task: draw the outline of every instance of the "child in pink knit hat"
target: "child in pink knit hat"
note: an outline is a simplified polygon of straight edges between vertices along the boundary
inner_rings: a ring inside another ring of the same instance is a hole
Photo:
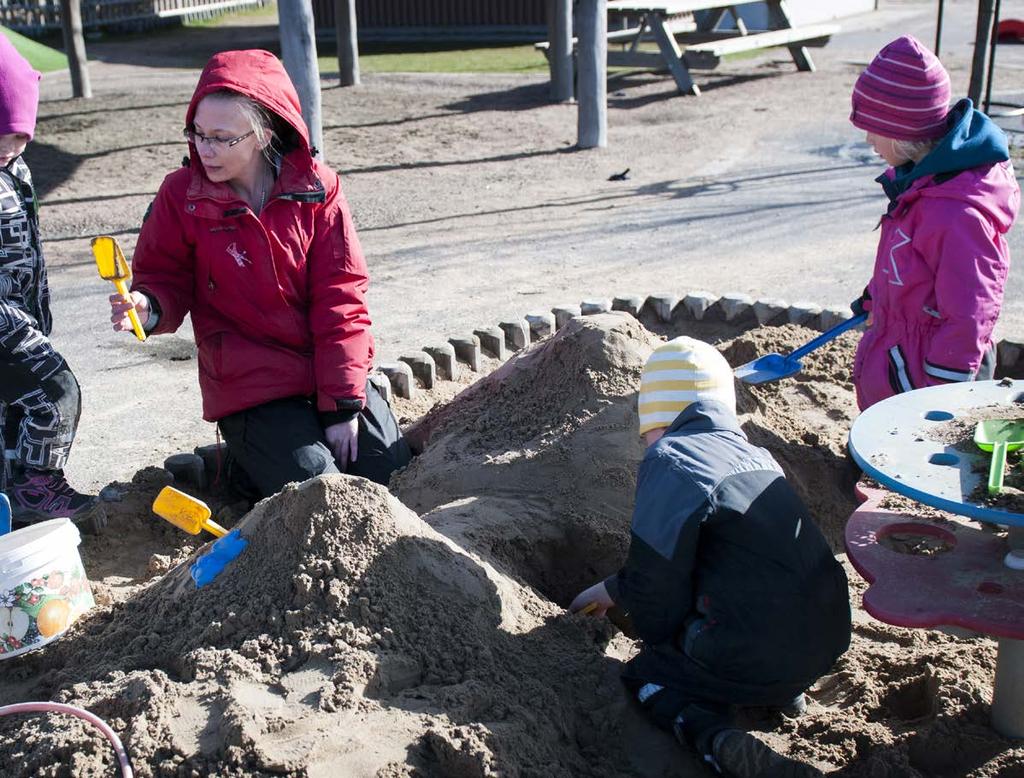
[[[1005,236],[1017,214],[1020,196],[1004,133],[966,98],[949,108],[950,77],[935,55],[912,36],[902,36],[884,47],[860,76],[853,88],[851,122],[867,133],[866,140],[890,167],[877,179],[890,201],[880,223],[880,237],[873,274],[863,296],[854,303],[855,312],[869,312],[868,326],[857,351],[853,377],[861,410],[891,395],[930,385],[993,378],[995,364],[993,330],[1001,308],[1010,259]]]
[[[5,491],[12,505],[15,525],[64,516],[73,519],[83,530],[96,531],[103,526],[103,511],[96,506],[96,498],[78,493],[65,480],[63,469],[75,435],[81,408],[79,385],[72,371],[49,339],[51,324],[46,270],[41,247],[37,203],[29,169],[21,155],[34,135],[40,76],[0,33],[0,377],[0,447],[13,470]]]

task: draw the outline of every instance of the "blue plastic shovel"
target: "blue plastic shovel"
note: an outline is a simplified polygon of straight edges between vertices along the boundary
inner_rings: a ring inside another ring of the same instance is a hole
[[[10,504],[8,499],[5,494],[0,493],[0,536],[7,534],[11,531],[11,527],[12,513]]]
[[[759,384],[774,381],[791,376],[803,369],[800,359],[845,332],[858,326],[867,319],[867,314],[860,314],[833,327],[788,355],[773,353],[758,358],[734,369],[734,374],[737,379],[749,384]]]

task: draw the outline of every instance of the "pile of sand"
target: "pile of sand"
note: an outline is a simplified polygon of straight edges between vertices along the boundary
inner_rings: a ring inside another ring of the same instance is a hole
[[[184,566],[162,571],[191,552],[194,542],[143,516],[162,479],[156,472],[141,473],[112,517],[112,538],[85,541],[89,569],[109,572],[123,556],[123,585],[87,618],[44,651],[4,661],[0,703],[46,698],[83,705],[108,720],[123,737],[139,776],[515,776],[698,776],[705,771],[681,746],[643,721],[620,687],[617,673],[636,647],[601,620],[567,616],[559,604],[620,565],[626,553],[636,467],[642,452],[636,431],[635,395],[643,362],[659,339],[633,318],[610,314],[576,321],[423,418],[427,449],[391,486],[404,504],[378,485],[343,476],[314,480],[260,503],[238,526],[252,545],[214,584],[196,591]],[[810,711],[794,723],[775,717],[747,722],[774,746],[845,776],[1019,775],[1024,749],[994,734],[987,722],[995,653],[994,642],[888,627],[856,610],[853,646],[810,692]],[[855,336],[847,336],[811,357],[799,377],[777,384],[739,389],[743,429],[781,461],[834,543],[853,505],[843,444],[854,409],[849,373]],[[114,757],[98,735],[78,721],[37,717],[0,719],[0,758],[5,776],[110,776]],[[800,327],[709,333],[735,365],[767,351],[788,351],[814,335]],[[863,584],[851,569],[852,601],[858,607]]]
[[[637,434],[636,393],[644,363],[658,341],[634,317],[611,314],[572,320],[541,347],[533,349],[480,380],[453,401],[429,413],[419,425],[429,442],[424,452],[391,483],[397,496],[438,530],[563,606],[581,589],[617,570],[628,544],[636,469],[644,451]]]
[[[531,774],[618,775],[634,771],[625,737],[639,738],[649,752],[666,754],[645,775],[675,774],[672,741],[649,731],[623,705],[614,664],[604,655],[611,633],[594,621],[570,617],[461,550],[428,527],[383,488],[359,479],[338,476],[312,481],[261,503],[239,526],[252,545],[210,586],[197,591],[182,566],[131,599],[91,618],[45,651],[7,665],[1,701],[48,698],[85,705],[119,729],[139,775],[398,775],[479,776]],[[113,763],[108,747],[82,724],[0,719],[0,751],[5,775],[66,775],[70,763],[75,776],[107,775]]]

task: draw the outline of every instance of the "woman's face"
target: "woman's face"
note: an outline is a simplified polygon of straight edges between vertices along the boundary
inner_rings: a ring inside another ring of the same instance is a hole
[[[228,182],[251,176],[252,171],[260,164],[262,150],[249,122],[235,99],[211,95],[202,99],[198,105],[192,123],[196,134],[195,145],[208,177],[214,182]],[[248,135],[232,145],[204,140],[202,138],[225,140],[236,139],[248,134]]]

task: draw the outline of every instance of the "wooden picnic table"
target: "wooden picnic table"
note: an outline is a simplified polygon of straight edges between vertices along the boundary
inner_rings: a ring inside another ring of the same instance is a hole
[[[729,2],[721,0],[607,0],[609,17],[638,20],[634,26],[608,32],[609,44],[622,44],[622,50],[608,50],[607,65],[670,71],[681,93],[699,95],[699,87],[694,83],[690,70],[714,69],[725,56],[759,49],[786,46],[799,71],[814,71],[814,64],[806,47],[823,47],[839,27],[833,24],[821,24],[796,27],[792,24],[785,0],[766,0],[769,22],[766,30],[749,30],[736,9],[751,2]],[[718,30],[719,26],[727,15],[732,15],[736,29]],[[640,44],[651,41],[657,44],[658,52],[641,50]],[[678,21],[678,16],[702,12],[694,20]]]

